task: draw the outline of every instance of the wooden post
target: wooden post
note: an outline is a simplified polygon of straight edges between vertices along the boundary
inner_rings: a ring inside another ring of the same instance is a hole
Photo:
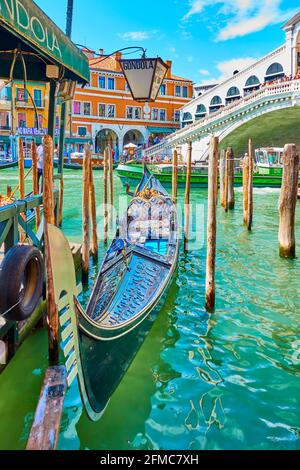
[[[98,261],[98,245],[97,228],[96,205],[94,178],[92,162],[91,154],[90,149],[88,145],[86,145],[85,148],[85,152],[89,154],[90,170],[90,184],[89,193],[90,203],[90,207],[92,226],[92,254],[94,261]]]
[[[295,225],[295,215],[298,189],[299,167],[299,155],[296,146],[293,144],[287,144],[284,149],[283,162],[283,171],[282,184],[279,205],[280,220],[279,227],[279,250],[280,256],[287,258],[295,258],[296,254]]]
[[[18,138],[18,159],[19,179],[19,196],[21,200],[25,200],[25,176],[24,163],[23,142],[21,138]]]
[[[248,195],[249,187],[249,157],[247,153],[246,153],[244,158],[243,161],[243,204],[244,220],[244,224],[247,224],[248,216],[248,209],[249,199]]]
[[[110,197],[109,201],[110,205],[110,223],[112,227],[113,221],[113,215],[114,197],[114,193],[113,174],[113,153],[111,148],[109,148],[109,159],[108,163],[109,171],[109,193]]]
[[[247,219],[246,221],[248,230],[250,231],[252,230],[253,216],[253,177],[254,167],[253,148],[252,139],[249,139],[249,168],[248,173],[249,171],[248,178],[248,202],[247,215]]]
[[[184,251],[188,251],[189,230],[190,216],[190,189],[191,177],[192,155],[192,142],[189,142],[188,147],[188,156],[187,167],[186,180],[185,201],[185,209],[184,230]]]
[[[208,178],[208,214],[207,237],[207,252],[206,275],[206,307],[208,311],[214,311],[215,305],[215,268],[216,246],[217,221],[216,219],[218,188],[218,145],[219,141],[218,137],[212,137],[210,143],[209,169]]]
[[[173,163],[172,182],[172,197],[174,204],[177,204],[178,192],[178,154],[177,150],[174,150],[173,155]]]
[[[225,183],[225,179],[226,159],[226,152],[224,148],[221,152],[220,157],[219,173],[220,175],[220,202],[221,206],[225,208],[226,202],[225,192],[226,190]]]
[[[36,410],[33,424],[30,433],[27,445],[25,450],[38,451],[44,450],[50,451],[56,450],[59,435],[61,419],[65,394],[67,390],[67,375],[65,366],[57,366],[47,369],[43,385],[41,391],[38,405]]]
[[[82,257],[82,281],[84,285],[88,284],[89,274],[89,268],[90,246],[90,224],[89,217],[90,213],[89,209],[90,199],[90,170],[91,164],[90,159],[91,155],[89,151],[85,147],[83,166],[83,184],[82,193],[82,228],[83,234]]]
[[[229,155],[228,151],[226,151],[225,156],[225,180],[224,199],[224,208],[227,213],[228,211],[229,193]]]
[[[50,247],[48,229],[48,224],[55,224],[54,209],[53,186],[53,139],[48,135],[43,138],[44,152],[44,170],[43,174],[44,180],[43,198],[44,216],[44,248],[46,272],[46,282],[47,304],[48,326],[49,352],[49,361],[51,365],[58,365],[59,361],[59,328],[58,309],[55,302],[54,285],[50,252]]]
[[[12,189],[10,185],[7,185],[7,198],[9,198],[9,200],[12,196]]]
[[[234,209],[235,204],[234,183],[234,156],[233,149],[229,147],[226,153],[226,160],[228,163],[228,180],[227,185],[228,183],[227,197],[228,201],[227,202],[227,208],[230,210]]]
[[[104,188],[103,192],[104,200],[103,199],[104,205],[104,244],[107,244],[108,240],[108,166],[109,154],[109,150],[106,148],[104,152]]]
[[[32,141],[31,146],[32,167],[32,173],[33,171],[32,180],[33,188],[33,192],[34,196],[39,194],[38,179],[38,158],[36,145],[35,141]],[[39,206],[35,209],[36,217],[36,229],[38,230],[40,223],[40,208]]]

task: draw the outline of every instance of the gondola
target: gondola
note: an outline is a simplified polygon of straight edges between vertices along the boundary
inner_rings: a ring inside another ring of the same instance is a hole
[[[70,265],[70,256],[62,234],[56,227],[48,226],[57,303],[63,294],[68,297],[69,324],[67,319],[68,315],[63,313],[64,322],[67,326],[62,336],[64,342],[63,349],[70,354],[71,346],[67,346],[70,333],[76,359],[71,368],[72,360],[68,359],[69,372],[73,377],[78,374],[83,400],[90,419],[97,420],[101,416],[114,392],[146,337],[163,302],[177,266],[178,256],[178,226],[176,206],[162,185],[145,168],[143,177],[118,227],[116,236],[107,252],[101,267],[86,309],[84,310],[74,294],[75,287],[75,273],[71,280],[66,267]],[[77,319],[75,323],[73,310]]]

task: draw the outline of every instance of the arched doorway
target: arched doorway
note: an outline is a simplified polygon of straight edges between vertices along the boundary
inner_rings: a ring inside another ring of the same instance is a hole
[[[115,152],[118,151],[119,140],[117,135],[113,130],[109,129],[104,129],[100,131],[99,131],[97,135],[96,134],[95,145],[95,149],[97,154],[103,155],[104,151],[107,146],[110,146]]]
[[[123,148],[127,145],[131,143],[136,145],[139,146],[143,145],[145,143],[145,139],[142,133],[138,130],[132,129],[134,130],[129,130],[125,135],[123,141]]]

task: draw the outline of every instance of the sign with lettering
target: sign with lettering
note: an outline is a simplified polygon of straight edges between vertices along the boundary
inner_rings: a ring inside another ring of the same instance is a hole
[[[40,129],[36,128],[20,127],[16,129],[18,130],[17,131],[18,135],[23,136],[42,136],[47,134],[48,133],[48,129],[44,128]],[[59,135],[59,130],[57,127],[55,130],[55,135]]]
[[[45,56],[50,57],[71,71],[85,82],[89,82],[90,76],[88,62],[86,57],[66,36],[34,2],[30,0],[0,0],[0,26],[4,26],[9,31],[22,38],[31,44],[35,50],[40,51]]]
[[[152,102],[156,100],[161,85],[167,73],[168,67],[160,58],[153,59],[147,58],[142,58],[140,59],[125,59],[119,60],[121,66],[133,98],[135,101],[148,102]]]

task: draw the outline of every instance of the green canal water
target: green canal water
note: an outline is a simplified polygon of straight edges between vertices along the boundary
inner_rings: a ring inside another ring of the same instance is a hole
[[[73,385],[66,398],[59,442],[60,449],[249,449],[300,449],[300,343],[299,326],[300,294],[299,289],[300,261],[279,259],[277,244],[278,218],[278,190],[255,190],[255,224],[251,234],[244,229],[242,222],[242,194],[238,191],[236,195],[236,210],[228,214],[218,209],[217,300],[216,314],[209,316],[204,310],[205,264],[205,249],[200,242],[187,255],[181,251],[178,273],[172,285],[166,302],[144,344],[110,402],[101,421],[97,423],[90,422],[82,408],[77,385]],[[26,444],[47,362],[47,333],[41,330],[34,333],[19,350],[15,358],[0,377],[0,449],[23,449]],[[71,240],[80,241],[81,227],[81,174],[66,172],[64,231]],[[17,174],[13,171],[1,171],[0,192],[6,182],[14,184]],[[192,202],[206,205],[207,190],[192,191]],[[101,201],[102,173],[96,175],[97,197]],[[297,214],[297,236],[300,255],[300,210]],[[115,178],[116,194],[123,192],[120,182]],[[92,267],[93,279],[96,274],[96,267]],[[89,296],[86,291],[83,301]]]

